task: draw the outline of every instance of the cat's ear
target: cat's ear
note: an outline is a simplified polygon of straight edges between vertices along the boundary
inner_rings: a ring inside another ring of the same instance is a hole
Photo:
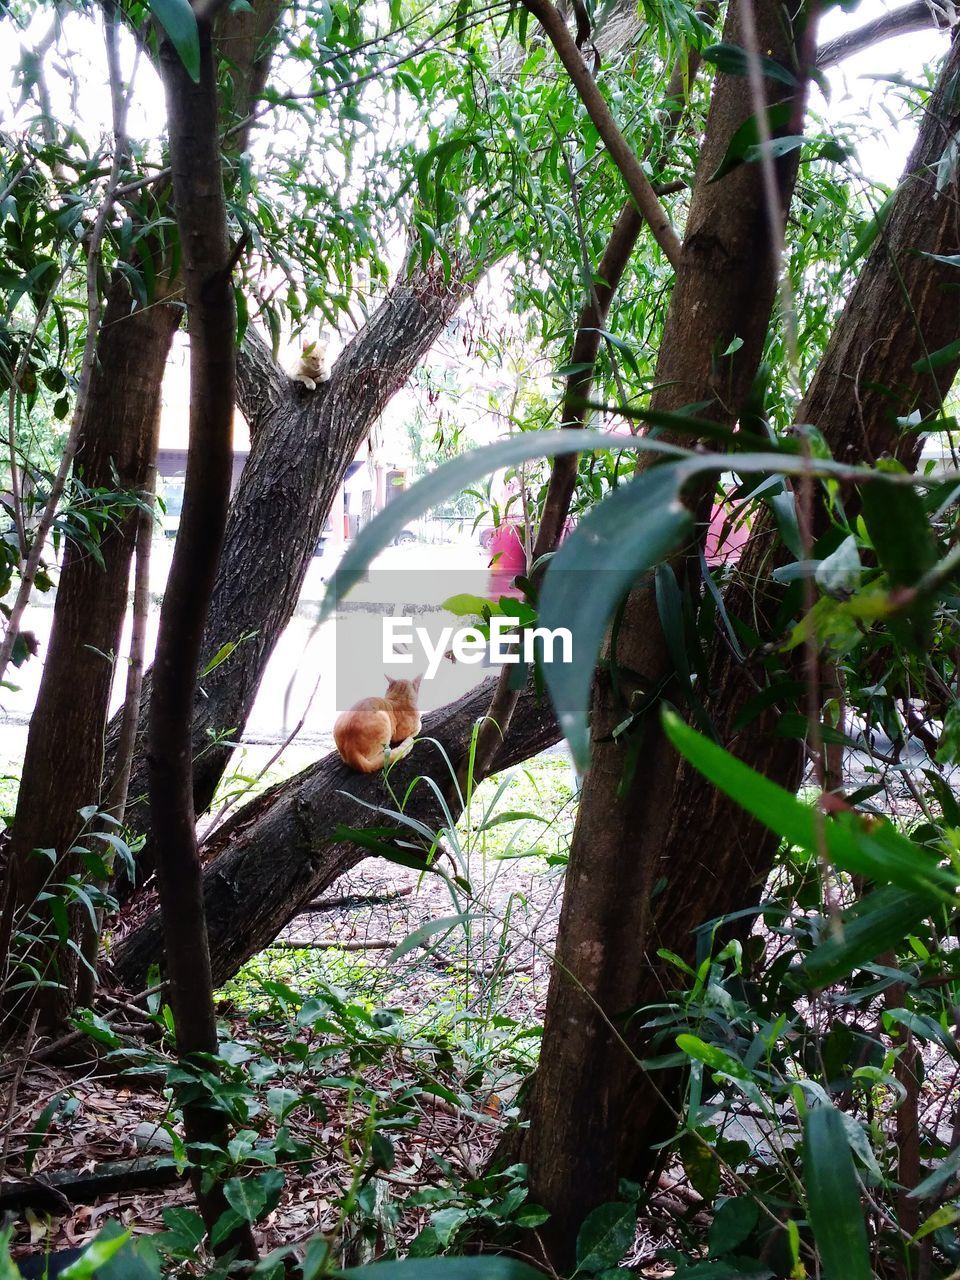
[[[317,345],[315,341],[311,341],[309,342],[304,342],[302,349],[302,353],[304,356],[308,356],[314,353]]]
[[[393,687],[397,682],[397,681],[390,677],[388,674],[384,673],[386,682],[388,689]]]
[[[423,673],[419,673],[413,680],[412,683],[415,690],[419,691],[422,679],[423,679]]]

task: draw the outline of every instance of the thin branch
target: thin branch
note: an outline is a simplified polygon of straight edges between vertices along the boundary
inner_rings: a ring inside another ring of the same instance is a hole
[[[593,78],[564,21],[550,0],[523,0],[524,5],[542,25],[612,159],[619,170],[642,216],[649,226],[655,239],[674,269],[678,268],[682,246],[666,212],[660,203],[635,154],[623,135]]]
[[[936,29],[946,31],[948,26],[939,22],[933,9],[925,0],[917,0],[903,8],[889,12],[876,19],[821,46],[816,55],[816,67],[821,70],[831,67],[856,54],[896,35],[923,30],[932,26]]]
[[[567,378],[560,420],[562,429],[582,429],[586,423],[586,414],[603,332],[611,304],[642,229],[643,219],[630,196],[621,209],[597,271],[597,278],[590,280],[589,295],[582,308],[569,363],[575,367]],[[532,557],[534,582],[539,582],[545,566],[545,559],[560,543],[576,484],[580,455],[568,453],[554,460]],[[511,686],[509,667],[504,667],[486,716],[478,732],[473,767],[480,777],[486,774],[508,728],[519,696]],[[684,84],[695,77],[701,60],[693,49],[674,67],[665,96],[668,101],[682,103]],[[668,113],[664,144],[675,134],[684,113],[679,104]],[[707,20],[712,24],[716,13],[716,4],[709,6]],[[460,780],[462,785],[468,760],[461,765]]]

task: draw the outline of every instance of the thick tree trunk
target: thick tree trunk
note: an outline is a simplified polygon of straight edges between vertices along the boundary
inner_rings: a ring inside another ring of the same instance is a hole
[[[333,752],[296,777],[271,789],[246,807],[212,837],[202,851],[209,862],[202,878],[214,983],[226,981],[245,961],[270,944],[301,908],[369,854],[351,842],[333,840],[332,834],[338,823],[357,828],[383,825],[383,819],[349,798],[394,806],[380,775],[353,774]],[[438,740],[450,758],[455,758],[476,721],[485,712],[495,680],[488,680],[457,702],[425,717],[421,739],[408,759],[398,762],[391,773],[391,787],[402,794],[412,777],[430,775],[442,789],[449,783],[448,765],[427,737]],[[560,733],[548,703],[527,692],[520,700],[509,737],[492,764],[495,772],[516,764],[558,742]],[[114,950],[114,976],[131,989],[141,986],[149,966],[163,963],[163,944],[156,912],[145,923],[118,943]],[[437,825],[442,821],[431,790],[421,783],[406,810],[421,821]]]
[[[629,1034],[629,1051],[619,1040],[623,1016],[661,999],[676,980],[655,954],[661,945],[693,960],[698,925],[755,901],[769,873],[777,842],[689,768],[681,766],[651,722],[635,779],[623,801],[614,796],[624,765],[603,738],[603,721],[594,721],[595,762],[587,779],[571,856],[541,1057],[526,1142],[508,1144],[510,1156],[529,1159],[534,1195],[559,1215],[548,1241],[554,1258],[569,1253],[576,1225],[591,1205],[615,1194],[617,1176],[643,1176],[653,1161],[652,1145],[669,1134],[679,1079],[645,1075],[635,1064],[647,1048],[640,1033]],[[907,463],[917,459],[916,441],[900,433],[895,420],[918,407],[924,416],[939,413],[940,398],[955,377],[957,360],[938,367],[935,375],[912,368],[924,354],[953,340],[960,317],[948,269],[917,252],[954,253],[958,246],[954,195],[934,193],[936,163],[960,119],[946,92],[960,66],[956,43],[941,77],[883,238],[864,267],[799,414],[800,421],[818,424],[838,457],[851,459],[898,448]],[[710,674],[708,707],[721,741],[754,766],[787,787],[800,784],[802,745],[773,733],[777,710],[738,730],[735,722],[747,698],[774,676],[762,652],[763,644],[783,633],[785,599],[768,579],[780,556],[769,517],[759,517],[727,598],[728,612],[762,632],[746,663],[739,662],[722,635],[717,638]],[[652,607],[645,616],[635,599],[620,634],[633,644],[626,664],[650,676],[649,655],[658,643]],[[718,279],[704,279],[702,294],[688,297],[684,313],[700,329],[699,346],[709,351],[704,301],[723,287]],[[691,382],[684,399],[698,398]]]
[[[322,528],[348,467],[389,399],[399,390],[471,290],[461,278],[445,284],[439,267],[430,265],[398,281],[362,331],[348,344],[332,369],[330,380],[311,392],[278,370],[257,334],[249,333],[239,360],[238,401],[251,426],[252,447],[233,501],[204,643],[206,660],[224,645],[247,637],[223,664],[203,680],[194,716],[194,801],[197,813],[205,811],[252,707],[265,668],[278,639],[293,614]],[[145,760],[140,749],[131,780],[128,821],[140,831],[149,827],[142,798],[146,784]],[[149,842],[137,861],[140,884],[154,868]]]
[[[638,1006],[657,880],[664,874],[659,856],[669,827],[674,758],[664,751],[656,709],[644,718],[642,747],[633,781],[627,776],[629,752],[611,736],[632,693],[659,689],[672,670],[650,585],[630,596],[617,641],[618,688],[614,688],[609,667],[599,674],[591,714],[592,755],[574,834],[545,1021],[545,1037],[531,1105],[531,1125],[525,1146],[533,1199],[549,1208],[553,1217],[538,1234],[550,1263],[562,1271],[572,1262],[578,1225],[593,1206],[614,1198],[634,1138],[625,1116],[638,1083],[634,1063],[617,1045],[621,1017]],[[720,181],[710,183],[736,131],[755,111],[746,79],[719,74],[715,82],[679,268],[660,349],[653,407],[672,411],[692,402],[710,402],[709,416],[730,424],[736,421],[759,366],[776,290],[779,235],[796,177],[796,154],[776,165],[777,210],[768,210],[761,165],[743,165]],[[779,3],[770,0],[755,7],[759,48],[784,66],[805,66],[804,32],[795,33]],[[735,45],[745,44],[743,4],[735,1],[728,11],[723,41]],[[771,102],[784,92],[764,81]],[[732,356],[723,356],[736,337],[742,341]],[[802,123],[801,98],[791,112]]]

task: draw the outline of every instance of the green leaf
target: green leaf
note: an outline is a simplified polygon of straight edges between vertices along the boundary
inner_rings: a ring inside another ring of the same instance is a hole
[[[960,1168],[960,1147],[957,1147],[946,1156],[939,1166],[908,1193],[909,1198],[926,1199],[930,1197],[946,1183],[953,1179]]]
[[[921,373],[938,369],[956,363],[960,358],[960,338],[917,360],[911,367],[914,372]]]
[[[853,1161],[841,1117],[832,1105],[827,1104],[808,1110],[804,1123],[805,1149],[805,1181],[810,1221],[821,1259],[823,1280],[873,1280],[866,1230]]]
[[[637,1210],[634,1204],[615,1202],[601,1205],[590,1213],[584,1221],[578,1234],[576,1248],[577,1265],[575,1275],[591,1274],[618,1264],[634,1241],[637,1222]]]
[[[633,481],[614,490],[603,503],[593,509],[563,543],[547,569],[541,595],[540,626],[550,631],[565,627],[571,632],[573,662],[545,664],[544,673],[559,722],[580,770],[589,765],[588,707],[595,666],[608,625],[621,599],[640,574],[650,569],[681,544],[693,529],[694,516],[679,500],[679,478],[676,466],[667,464],[650,468]]]
[[[550,457],[596,449],[632,449],[672,456],[692,457],[686,451],[654,439],[610,435],[593,431],[539,431],[525,433],[472,451],[443,465],[420,480],[408,490],[399,493],[360,533],[348,548],[327,586],[318,617],[318,625],[332,615],[341,599],[362,577],[372,560],[409,523],[451,495],[460,492],[492,472],[538,457]],[[727,464],[718,460],[718,469]]]
[[[439,932],[445,932],[478,918],[476,913],[462,913],[456,915],[438,918],[426,923],[410,933],[390,954],[388,958],[388,963],[392,963],[404,955],[420,946],[428,938]]]
[[[682,722],[674,712],[664,709],[663,718],[665,730],[676,749],[721,790],[771,830],[790,843],[816,855],[823,844],[831,861],[839,868],[940,900],[955,905],[957,881],[952,872],[939,866],[936,856],[899,834],[890,823],[863,820],[858,814],[839,814],[829,818],[815,810]]]
[[[854,245],[843,266],[844,270],[849,270],[852,265],[868,252],[881,232],[892,211],[893,205],[897,194],[896,190],[888,195],[878,208],[872,217],[862,227],[855,240]]]
[[[834,551],[819,563],[815,572],[815,580],[822,590],[829,595],[845,599],[860,587],[861,565],[855,536],[851,535],[842,541]]]
[[[749,75],[750,56],[744,48],[728,43],[719,43],[705,48],[701,56],[704,60],[716,66],[719,71],[729,75],[745,77]],[[761,56],[759,61],[764,77],[791,87],[796,86],[796,78],[790,70],[769,57]]]
[[[738,1079],[749,1079],[751,1074],[741,1062],[716,1046],[707,1043],[695,1035],[684,1033],[676,1036],[676,1042],[681,1051],[689,1057],[701,1062],[713,1069]]]
[[[863,897],[842,920],[839,932],[810,951],[803,966],[803,972],[811,987],[824,987],[835,983],[899,943],[930,913],[931,901],[928,894],[904,893],[900,888],[885,886]]]
[[[444,610],[457,616],[474,617],[483,617],[485,612],[492,614],[500,614],[502,610],[498,604],[486,598],[477,595],[466,593],[459,593],[443,601],[440,606]]]
[[[941,1206],[928,1217],[911,1239],[911,1243],[915,1243],[932,1233],[946,1227],[953,1225],[960,1217],[960,1206],[954,1204]]]
[[[188,0],[148,0],[150,10],[169,38],[180,58],[188,74],[195,84],[200,82],[200,55],[199,34],[195,14]]]
[[[130,1233],[117,1222],[107,1222],[99,1234],[76,1260],[59,1273],[62,1280],[86,1280],[95,1274],[99,1280],[159,1280],[160,1270],[155,1256],[130,1239]]]
[[[937,550],[923,501],[915,490],[906,486],[869,484],[861,487],[863,516],[870,538],[881,564],[893,586],[911,586],[937,562]]]
[[[719,1161],[712,1147],[695,1133],[687,1130],[681,1137],[678,1148],[684,1170],[692,1186],[708,1204],[712,1203],[719,1189],[721,1172]]]
[[[251,1223],[256,1222],[265,1209],[267,1201],[267,1193],[265,1188],[252,1178],[230,1178],[224,1184],[224,1196],[233,1211],[243,1220]]]
[[[709,1231],[709,1253],[715,1257],[729,1253],[747,1239],[757,1223],[759,1212],[759,1207],[756,1201],[746,1196],[725,1199],[718,1207]]]
[[[431,1223],[442,1246],[447,1247],[456,1231],[470,1218],[471,1214],[469,1210],[453,1207],[449,1207],[440,1210],[431,1216]]]
[[[65,1100],[62,1093],[57,1093],[43,1109],[27,1139],[24,1161],[25,1169],[28,1175],[32,1172],[33,1164],[44,1137],[52,1121],[62,1108],[66,1110]],[[74,1110],[77,1104],[75,1099],[70,1099],[74,1104]]]

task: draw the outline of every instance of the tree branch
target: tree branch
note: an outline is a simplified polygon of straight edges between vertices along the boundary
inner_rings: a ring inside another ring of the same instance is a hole
[[[938,30],[947,30],[946,24],[940,25],[933,9],[923,0],[916,0],[903,8],[889,12],[880,17],[821,46],[817,53],[816,64],[818,69],[826,69],[876,44],[900,34],[922,30],[931,26]]]
[[[369,856],[367,851],[335,832],[343,824],[358,828],[381,825],[383,818],[360,802],[394,805],[381,773],[370,775],[353,774],[333,751],[306,770],[257,797],[215,831],[203,847],[205,861],[203,887],[214,983],[223,984],[247,960],[269,945],[301,909],[347,871]],[[490,678],[455,702],[427,715],[414,751],[390,771],[391,789],[402,795],[415,777],[430,777],[443,789],[450,781],[449,759],[455,759],[476,720],[485,713],[496,681]],[[539,699],[529,686],[520,698],[507,739],[495,754],[491,773],[519,763],[559,742],[561,735],[547,698]],[[131,990],[143,985],[137,978],[163,959],[163,938],[156,911],[113,948],[114,976]],[[436,828],[446,821],[429,786],[421,783],[412,791],[404,812]],[[457,799],[450,805],[455,817],[462,807]]]
[[[550,0],[523,0],[525,7],[538,19],[556,51],[601,138],[624,180],[640,212],[671,265],[676,269],[679,263],[682,246],[666,212],[660,203],[635,154],[623,135],[583,59],[564,21]]]
[[[614,297],[639,236],[644,221],[632,198],[626,200],[616,221],[581,313],[569,362],[575,367],[566,380],[560,423],[562,429],[582,429],[585,425],[584,407],[590,396],[603,331]],[[542,559],[558,547],[576,486],[579,455],[570,453],[554,459],[533,553],[534,581],[538,584],[543,572]],[[510,724],[519,693],[511,685],[509,668],[504,666],[489,709],[479,731],[474,754],[474,767],[486,772]],[[684,86],[695,78],[701,59],[693,48],[675,66],[667,86],[666,101],[676,103],[669,113],[663,143],[664,150],[674,135],[682,119]],[[716,15],[716,3],[710,3],[704,17],[712,26]],[[466,760],[459,771],[462,782]]]

